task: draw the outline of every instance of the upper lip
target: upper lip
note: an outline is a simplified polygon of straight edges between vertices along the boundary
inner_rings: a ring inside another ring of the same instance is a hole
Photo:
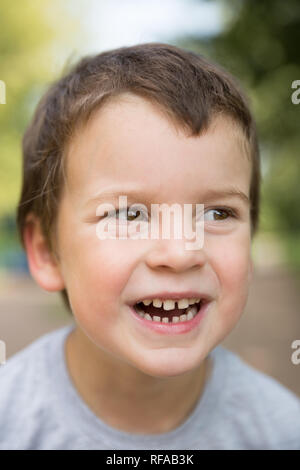
[[[152,294],[146,294],[133,301],[131,304],[133,306],[137,303],[141,302],[144,300],[152,300],[157,298],[163,300],[179,300],[185,298],[199,298],[207,301],[212,300],[212,298],[209,294],[196,291],[193,291],[189,290],[191,291],[179,292],[169,292],[165,291]]]

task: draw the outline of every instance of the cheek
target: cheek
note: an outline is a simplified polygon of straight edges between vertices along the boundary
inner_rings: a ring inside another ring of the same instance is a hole
[[[241,314],[245,306],[247,300],[249,288],[249,272],[251,264],[251,254],[249,237],[246,233],[245,236],[229,236],[220,243],[216,243],[212,250],[212,258],[211,262],[217,281],[219,292],[219,303],[228,317],[238,318]]]
[[[79,313],[84,316],[84,312],[92,312],[101,310],[108,309],[112,312],[117,308],[120,296],[128,281],[135,259],[129,247],[125,246],[126,240],[100,240],[89,232],[72,238],[69,242],[64,244],[64,276],[72,307],[75,314]]]

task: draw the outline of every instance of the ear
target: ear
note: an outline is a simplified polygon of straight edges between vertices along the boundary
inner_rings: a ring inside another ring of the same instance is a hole
[[[26,220],[24,231],[24,240],[28,261],[30,272],[37,283],[44,289],[48,291],[61,291],[64,287],[64,282],[60,270],[59,264],[55,257],[54,253],[50,253],[45,237],[44,237],[41,229],[40,222],[33,214],[29,214]]]

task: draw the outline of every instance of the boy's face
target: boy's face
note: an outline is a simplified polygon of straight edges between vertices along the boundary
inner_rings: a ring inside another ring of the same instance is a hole
[[[116,359],[152,376],[169,376],[181,374],[198,366],[212,349],[235,327],[245,307],[252,270],[250,224],[250,207],[245,200],[236,196],[211,196],[212,191],[237,190],[249,196],[251,165],[243,149],[240,132],[227,117],[218,118],[206,133],[199,137],[188,137],[182,132],[177,132],[170,122],[152,105],[140,98],[132,95],[123,96],[107,105],[94,115],[90,123],[73,138],[67,157],[67,185],[61,203],[58,221],[59,272],[64,281],[78,326],[91,342]],[[118,194],[127,195],[128,206],[133,203],[145,204],[150,212],[152,204],[193,204],[193,211],[196,203],[205,205],[204,248],[192,251],[185,248],[187,239],[139,239],[98,239],[96,228],[99,218],[95,212],[100,202],[110,202],[117,208]],[[195,328],[183,334],[161,334],[140,325],[129,307],[137,299],[155,298],[158,292],[183,292],[188,290],[204,292],[212,299],[202,320]],[[99,193],[113,188],[116,192],[116,199],[107,196],[101,201],[88,202]],[[144,197],[129,198],[129,188],[140,190]],[[225,207],[235,211],[236,218],[221,212]]]

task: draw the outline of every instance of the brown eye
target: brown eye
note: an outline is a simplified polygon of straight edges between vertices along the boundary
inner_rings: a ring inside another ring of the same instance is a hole
[[[130,222],[131,221],[135,220],[136,217],[139,217],[140,213],[140,211],[131,211],[133,210],[127,212],[127,218]],[[129,215],[129,214],[133,214],[134,215]]]
[[[206,214],[210,212],[212,212],[216,213],[216,218],[213,217],[213,219],[208,219],[208,221],[215,221],[222,220],[226,220],[231,217],[234,217],[234,214],[232,210],[228,209],[214,208],[216,209],[212,209],[208,210]]]
[[[141,215],[143,219],[143,211],[131,209],[127,208],[117,209],[116,212],[116,218],[119,220],[123,220],[125,219],[130,222],[131,221],[141,220],[140,219],[140,215]],[[123,216],[120,218],[119,214],[125,214],[125,210],[126,212],[126,217]],[[144,219],[147,220],[148,218],[146,213]]]
[[[215,210],[216,216],[217,216],[217,220],[224,220],[224,218],[227,218],[228,214],[228,212],[223,210]]]

